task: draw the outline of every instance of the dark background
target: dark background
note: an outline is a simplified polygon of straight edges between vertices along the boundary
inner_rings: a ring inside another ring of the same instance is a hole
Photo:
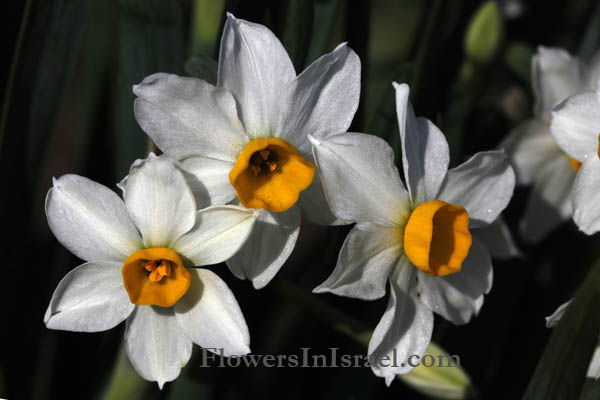
[[[190,56],[202,54],[216,58],[225,8],[241,18],[267,25],[285,43],[298,72],[316,58],[344,40],[359,54],[363,67],[362,101],[351,130],[377,134],[398,145],[391,81],[410,82],[416,113],[434,120],[449,137],[454,166],[476,151],[492,149],[516,125],[531,114],[532,96],[528,80],[529,57],[537,45],[560,46],[587,59],[593,53],[583,44],[591,23],[600,24],[595,0],[522,1],[522,13],[516,18],[505,17],[505,37],[495,58],[476,67],[470,80],[458,79],[460,68],[466,61],[462,43],[469,20],[482,2],[465,0],[352,1],[348,0],[278,1],[106,0],[27,0],[6,6],[2,15],[4,61],[0,83],[4,94],[0,135],[0,181],[3,186],[0,207],[2,270],[0,277],[0,298],[4,312],[0,324],[0,397],[12,399],[89,398],[170,398],[240,399],[245,398],[424,398],[397,380],[389,388],[367,368],[199,368],[197,356],[184,368],[178,380],[159,391],[156,384],[143,382],[133,373],[116,391],[105,397],[121,347],[124,324],[110,331],[90,334],[46,330],[42,317],[55,287],[65,273],[81,263],[53,239],[44,215],[44,198],[53,177],[68,173],[79,173],[113,188],[134,159],[144,157],[148,148],[147,138],[134,122],[131,86],[155,71],[185,74],[184,63]],[[597,254],[595,237],[584,236],[570,221],[534,247],[519,241],[525,258],[494,262],[494,285],[478,317],[466,326],[457,327],[436,316],[433,339],[452,354],[458,354],[482,399],[515,399],[523,395],[550,334],[543,319],[575,292]],[[212,268],[233,289],[250,328],[253,354],[300,354],[302,347],[310,347],[312,354],[327,354],[330,347],[338,347],[341,354],[364,354],[367,350],[275,291],[276,282],[257,292],[249,282],[236,280],[222,264]],[[297,247],[280,274],[308,293],[330,274],[348,228],[319,227],[304,222]],[[387,299],[367,302],[321,294],[319,298],[374,328],[385,308]],[[528,190],[519,188],[504,215],[515,235]],[[516,45],[525,57],[510,58]]]

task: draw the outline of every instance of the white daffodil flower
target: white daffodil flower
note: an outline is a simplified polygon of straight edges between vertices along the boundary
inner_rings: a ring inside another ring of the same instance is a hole
[[[578,92],[592,88],[600,68],[600,55],[595,57],[589,69],[585,64],[562,49],[544,47],[540,46],[532,59],[532,87],[535,98],[534,116],[517,127],[501,145],[507,152],[513,164],[517,177],[517,184],[533,186],[520,226],[523,239],[533,243],[540,241],[552,230],[571,217],[573,211],[571,193],[576,174],[582,164],[577,159],[570,157],[559,147],[550,133],[551,110],[557,103]]]
[[[592,234],[600,230],[600,148],[599,144],[600,124],[600,78],[596,85],[595,91],[586,91],[570,97],[555,107],[552,111],[552,119],[551,128],[554,138],[564,151],[582,164],[573,186],[573,219],[580,229],[587,234]]]
[[[47,327],[53,329],[88,332],[109,330],[126,319],[125,345],[128,357],[136,370],[143,378],[157,382],[160,388],[167,382],[175,379],[190,357],[193,342],[208,349],[223,349],[225,356],[249,354],[249,333],[244,317],[234,296],[225,283],[213,272],[195,267],[222,262],[232,256],[245,242],[256,218],[254,211],[234,206],[213,206],[197,211],[194,197],[182,174],[167,158],[151,155],[149,159],[134,164],[124,185],[124,200],[105,186],[78,175],[65,175],[55,180],[46,198],[46,212],[50,228],[60,243],[85,262],[70,272],[61,280],[52,297],[44,318]]]
[[[586,375],[589,378],[597,379],[600,378],[600,341],[595,350],[589,365]],[[567,308],[571,301],[570,300],[560,305],[551,316],[546,317],[546,328],[553,328],[557,326],[560,320],[564,314]]]
[[[442,132],[428,119],[416,118],[408,100],[409,86],[394,84],[396,91],[396,103],[402,146],[403,168],[408,191],[406,190],[395,165],[392,148],[383,140],[369,134],[347,133],[324,139],[311,138],[315,158],[332,211],[336,217],[357,223],[344,242],[334,271],[326,281],[314,289],[315,293],[329,292],[338,295],[368,300],[378,299],[385,295],[388,280],[390,285],[390,295],[386,311],[374,331],[368,347],[374,373],[390,384],[396,374],[408,373],[412,368],[407,362],[411,355],[422,356],[430,341],[433,325],[433,311],[456,324],[464,324],[477,314],[492,284],[492,265],[488,252],[470,232],[485,227],[496,220],[511,198],[515,182],[514,173],[502,150],[479,153],[457,168],[448,171],[449,157],[448,144]],[[389,360],[398,360],[395,365]]]
[[[276,36],[264,26],[236,18],[228,14],[221,42],[217,86],[201,80],[162,73],[147,76],[133,91],[137,96],[134,109],[137,120],[142,128],[163,152],[180,162],[193,180],[192,189],[197,193],[208,195],[213,203],[239,202],[246,207],[263,210],[247,243],[227,264],[236,277],[251,279],[255,288],[262,288],[271,280],[292,252],[299,233],[301,210],[311,221],[323,224],[342,223],[331,215],[312,161],[311,148],[307,135],[323,138],[347,131],[358,105],[360,90],[360,62],[358,56],[344,44],[339,45],[334,51],[318,59],[297,76],[289,56]]]

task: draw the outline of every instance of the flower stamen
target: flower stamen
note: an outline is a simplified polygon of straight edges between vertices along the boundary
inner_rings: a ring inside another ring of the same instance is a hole
[[[404,231],[404,251],[408,258],[418,269],[431,276],[444,276],[461,271],[463,261],[467,257],[472,241],[471,235],[468,228],[469,220],[467,211],[460,205],[449,204],[443,201],[435,200],[423,203],[413,210],[409,218]]]
[[[277,157],[275,152],[267,149],[263,149],[256,152],[251,156],[250,161],[251,167],[255,177],[262,173],[263,174],[267,174],[270,172],[274,172],[277,168]]]
[[[230,183],[236,190],[236,194],[243,206],[250,208],[262,208],[275,212],[283,212],[293,206],[298,200],[301,191],[306,189],[312,182],[314,175],[314,165],[302,156],[300,152],[291,144],[282,139],[272,137],[257,139],[250,141],[239,155],[233,168],[229,174]]]
[[[168,248],[150,248],[136,251],[125,260],[122,270],[124,286],[132,303],[139,305],[154,305],[164,307],[169,307],[175,304],[189,289],[191,278],[180,257],[176,252]]]
[[[171,273],[171,262],[167,260],[147,260],[143,265],[146,270],[150,272],[149,276],[150,282],[159,282],[166,276],[168,277]]]

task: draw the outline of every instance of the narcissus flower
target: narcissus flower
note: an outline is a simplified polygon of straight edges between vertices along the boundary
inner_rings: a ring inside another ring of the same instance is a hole
[[[307,135],[323,138],[346,131],[358,106],[360,87],[360,61],[356,54],[344,44],[339,45],[334,51],[318,59],[297,76],[289,56],[276,36],[264,26],[235,18],[228,13],[221,42],[217,86],[198,79],[160,73],[147,77],[133,89],[138,98],[135,102],[135,114],[140,125],[164,153],[180,161],[193,180],[193,190],[203,195],[207,194],[213,203],[239,202],[246,207],[264,210],[247,243],[227,264],[237,277],[251,279],[255,288],[261,288],[268,283],[287,259],[294,247],[299,233],[301,210],[311,221],[323,224],[340,223],[330,214],[315,168]]]
[[[506,149],[515,168],[518,185],[533,185],[524,216],[521,221],[521,229],[524,239],[531,242],[537,242],[557,226],[571,217],[573,210],[571,192],[576,175],[581,165],[580,160],[569,156],[556,143],[550,132],[551,109],[559,102],[576,93],[593,87],[600,68],[600,55],[595,58],[589,68],[578,59],[561,49],[540,47],[532,59],[532,86],[535,99],[534,116],[517,127],[501,146]]]
[[[107,187],[77,175],[65,175],[56,180],[46,196],[46,211],[49,225],[56,238],[75,255],[86,262],[70,272],[61,280],[52,297],[44,318],[47,328],[86,332],[109,330],[126,319],[125,346],[129,359],[139,374],[147,380],[157,381],[160,386],[176,378],[191,356],[192,342],[207,348],[223,348],[226,355],[243,355],[249,352],[249,332],[242,313],[228,286],[214,272],[196,267],[222,262],[233,255],[244,243],[256,218],[253,211],[234,206],[214,206],[197,211],[194,197],[182,174],[168,159],[151,155],[149,159],[136,162],[122,186],[124,201]]]
[[[422,356],[431,338],[434,312],[456,324],[464,324],[477,314],[492,283],[492,266],[489,254],[475,236],[476,229],[485,227],[496,220],[511,198],[515,182],[514,173],[502,151],[481,152],[456,168],[448,171],[449,155],[448,145],[442,132],[427,119],[415,117],[408,100],[409,86],[395,84],[396,104],[401,137],[404,174],[408,191],[404,187],[394,162],[392,149],[386,142],[374,136],[360,133],[348,133],[321,140],[312,137],[314,155],[322,178],[327,199],[335,216],[357,223],[344,242],[335,269],[329,278],[313,291],[317,293],[329,292],[338,295],[368,300],[378,299],[385,295],[387,281],[390,285],[390,295],[387,309],[373,333],[368,350],[374,361],[372,368],[375,374],[384,377],[388,386],[396,374],[408,373],[412,368],[406,362],[411,355]],[[388,361],[399,360],[396,366]]]
[[[579,229],[588,234],[592,234],[600,230],[600,148],[599,144],[600,126],[600,80],[597,81],[595,91],[585,91],[569,98],[555,107],[552,112],[552,119],[551,128],[553,136],[564,151],[582,164],[573,186],[573,218]]]

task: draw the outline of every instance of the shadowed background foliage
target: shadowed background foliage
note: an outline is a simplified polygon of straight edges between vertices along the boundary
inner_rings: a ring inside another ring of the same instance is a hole
[[[238,17],[267,25],[283,42],[298,71],[345,40],[362,58],[362,99],[351,130],[376,134],[389,140],[399,155],[391,80],[409,83],[416,113],[432,119],[447,134],[454,166],[476,151],[493,149],[508,131],[531,114],[532,102],[529,80],[530,57],[538,44],[563,47],[587,60],[599,46],[600,12],[595,0],[549,1],[498,1],[504,29],[495,51],[483,61],[464,54],[464,40],[468,23],[482,2],[473,0],[401,0],[397,1],[303,0],[266,1],[180,0],[28,0],[11,4],[4,12],[3,48],[7,58],[2,67],[3,106],[0,122],[0,175],[4,186],[0,209],[3,260],[0,296],[5,312],[1,323],[0,398],[202,399],[287,398],[425,398],[397,381],[389,388],[367,368],[200,368],[199,349],[179,378],[160,392],[156,384],[145,382],[132,371],[120,348],[125,324],[107,332],[87,334],[47,330],[42,319],[54,288],[66,272],[81,263],[53,239],[44,214],[44,198],[53,178],[68,173],[83,174],[114,189],[135,158],[143,158],[152,147],[134,119],[132,86],[154,71],[187,74],[196,67],[185,63],[192,56],[216,57],[226,9]],[[576,291],[598,253],[597,238],[582,235],[570,221],[535,247],[519,242],[524,258],[494,262],[494,286],[478,317],[466,326],[456,327],[436,317],[434,340],[460,359],[482,399],[519,398],[525,391],[551,333],[544,325],[544,318]],[[334,346],[343,354],[365,354],[364,348],[282,295],[282,283],[277,281],[258,292],[248,282],[236,280],[222,264],[211,268],[232,287],[250,328],[253,354],[300,354],[302,346],[311,348],[311,354],[325,354]],[[348,227],[329,228],[303,223],[297,248],[279,274],[307,293],[331,273]],[[386,300],[366,302],[320,294],[319,298],[374,328],[385,308]],[[519,189],[504,215],[514,233],[524,209],[527,189]]]

